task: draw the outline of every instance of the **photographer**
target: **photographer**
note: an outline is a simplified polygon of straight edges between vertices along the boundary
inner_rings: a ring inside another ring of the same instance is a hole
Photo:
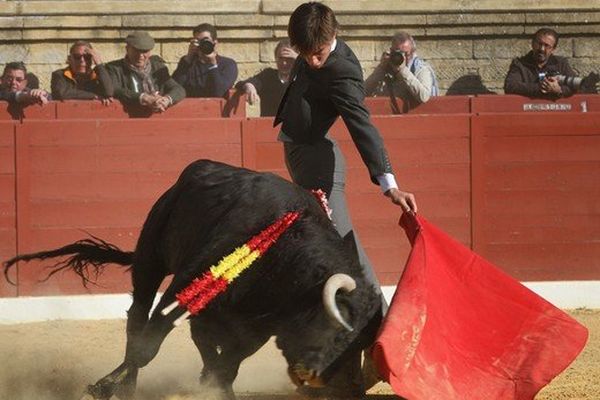
[[[389,95],[402,99],[404,104],[404,112],[428,101],[431,96],[437,96],[439,92],[438,86],[434,71],[430,65],[416,55],[416,44],[411,35],[405,32],[399,32],[392,38],[390,50],[383,53],[380,63],[365,81],[365,88],[367,96],[376,96]]]
[[[565,80],[564,77],[573,77],[577,75],[570,66],[566,58],[553,55],[558,43],[558,33],[551,28],[540,28],[533,36],[531,44],[532,50],[524,56],[514,59],[511,64],[507,75],[505,79],[504,90],[506,94],[517,94],[535,98],[551,98],[566,97],[574,94],[582,80]]]
[[[181,58],[172,77],[185,88],[188,97],[226,97],[228,90],[232,88],[238,76],[237,63],[232,59],[218,55],[217,50],[218,43],[216,28],[212,25],[205,23],[197,26],[193,31],[193,38],[190,42],[187,55]]]
[[[87,100],[99,100],[106,105],[112,101],[113,91],[113,85],[109,74],[102,60],[99,51],[94,49],[90,43],[85,41],[77,41],[70,47],[69,54],[67,58],[68,67],[57,70],[52,73],[51,82],[52,98],[56,100],[76,99]]]

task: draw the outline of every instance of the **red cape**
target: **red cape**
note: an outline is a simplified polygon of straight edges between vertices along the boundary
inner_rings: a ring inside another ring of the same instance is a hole
[[[497,268],[420,217],[406,214],[400,219],[413,247],[377,340],[373,348],[373,358],[382,377],[390,383],[396,394],[411,400],[532,400],[538,391],[569,365],[584,347],[588,336],[587,329],[569,316]]]

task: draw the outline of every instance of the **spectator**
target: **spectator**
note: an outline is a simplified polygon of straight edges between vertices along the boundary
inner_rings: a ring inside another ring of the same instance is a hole
[[[46,105],[50,99],[50,95],[43,89],[32,89],[28,87],[28,74],[26,66],[23,62],[9,62],[4,68],[2,76],[0,92],[0,100],[6,100],[14,104],[25,106],[33,104]]]
[[[111,103],[113,94],[113,87],[111,79],[98,51],[92,47],[91,43],[84,41],[77,41],[70,47],[69,54],[67,58],[68,67],[57,70],[52,73],[51,82],[52,98],[56,100],[76,99],[85,100],[90,100],[99,99],[105,104]]]
[[[188,47],[188,53],[181,58],[173,75],[174,79],[184,87],[188,97],[226,97],[237,78],[238,72],[237,64],[233,59],[221,56],[217,52],[218,42],[216,29],[212,24],[203,23],[194,28],[193,37]]]
[[[398,32],[392,39],[390,49],[382,54],[380,63],[365,81],[365,91],[368,96],[389,95],[403,99],[404,104],[404,112],[428,101],[431,97],[439,94],[438,83],[433,68],[416,54],[416,44],[412,36],[405,32]]]
[[[566,58],[553,55],[558,43],[558,33],[551,28],[542,28],[534,33],[531,44],[532,49],[524,56],[514,59],[511,64],[504,85],[505,94],[517,94],[535,98],[554,98],[570,96],[575,92],[575,87],[562,83],[558,75],[570,77],[577,76],[570,66]]]
[[[275,56],[277,68],[267,68],[256,75],[245,81],[238,82],[236,88],[244,92],[247,96],[247,101],[251,104],[260,101],[260,116],[275,116],[280,102],[288,85],[291,70],[298,54],[292,48],[288,39],[282,39],[277,45],[275,49]]]
[[[26,76],[27,80],[27,88],[32,89],[39,89],[39,78],[34,74],[30,72],[28,72]]]
[[[126,39],[126,56],[122,59],[112,61],[106,65],[114,86],[114,95],[125,104],[130,106],[139,104],[146,109],[155,112],[163,112],[169,107],[177,103],[185,97],[185,90],[169,75],[169,71],[161,57],[151,54],[155,44],[153,38],[146,31],[137,31],[128,35]]]

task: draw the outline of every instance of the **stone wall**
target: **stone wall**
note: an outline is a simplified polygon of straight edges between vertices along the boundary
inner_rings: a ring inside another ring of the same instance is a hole
[[[344,38],[356,52],[367,75],[377,65],[380,55],[389,45],[389,37],[398,30],[406,30],[415,36],[420,56],[430,61],[437,73],[443,93],[479,93],[487,91],[502,93],[503,80],[511,59],[529,51],[531,34],[541,26],[554,27],[561,35],[557,54],[570,57],[572,66],[582,75],[598,70],[600,58],[600,0],[525,0],[521,1],[509,0],[431,0],[406,8],[405,3],[395,0],[367,1],[334,0],[325,2],[335,10],[341,25],[340,37]],[[155,53],[162,56],[173,71],[180,56],[185,55],[192,28],[199,23],[208,22],[217,25],[219,38],[219,53],[237,59],[242,80],[274,62],[273,49],[276,42],[285,35],[289,14],[301,2],[285,0],[180,0],[132,1],[102,0],[64,1],[58,0],[20,1],[0,0],[0,64],[20,60],[26,62],[30,70],[38,76],[43,86],[48,88],[51,71],[63,67],[70,43],[78,39],[91,40],[101,52],[106,62],[124,55],[123,39],[131,30],[146,29],[158,40]]]

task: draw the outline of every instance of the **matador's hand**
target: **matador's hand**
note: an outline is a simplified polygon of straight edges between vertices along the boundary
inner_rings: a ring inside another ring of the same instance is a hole
[[[400,206],[404,212],[411,212],[416,213],[418,208],[416,202],[415,197],[412,193],[400,191],[400,190],[396,188],[391,188],[384,194],[391,199],[393,203]]]

